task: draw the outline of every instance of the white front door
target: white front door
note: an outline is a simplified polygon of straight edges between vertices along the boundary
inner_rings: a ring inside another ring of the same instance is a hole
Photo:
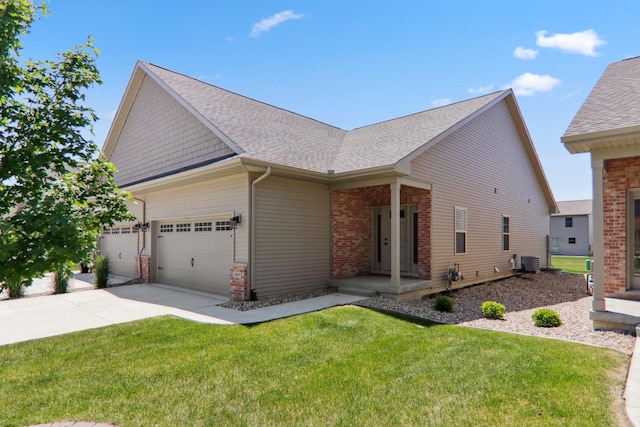
[[[403,273],[417,273],[417,249],[419,248],[414,247],[416,241],[415,237],[417,232],[417,207],[413,205],[402,205],[400,212],[400,271]],[[391,206],[382,206],[374,209],[374,270],[380,272],[389,273],[391,269]]]

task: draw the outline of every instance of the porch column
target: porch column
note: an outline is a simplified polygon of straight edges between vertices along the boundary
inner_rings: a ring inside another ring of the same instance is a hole
[[[400,191],[401,185],[397,180],[390,184],[391,194],[391,278],[390,282],[391,286],[400,286],[401,282],[400,275]]]
[[[594,260],[593,274],[594,282],[592,307],[593,311],[606,311],[604,295],[605,282],[604,267],[604,255],[605,251],[604,238],[604,215],[603,192],[603,170],[604,160],[595,158],[591,152],[592,160],[593,192],[593,244],[592,248]]]

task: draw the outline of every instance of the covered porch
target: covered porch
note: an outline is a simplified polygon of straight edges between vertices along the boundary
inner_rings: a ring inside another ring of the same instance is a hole
[[[336,287],[342,291],[366,295],[385,294],[401,299],[428,293],[431,288],[431,207],[432,201],[431,184],[404,177],[392,177],[380,179],[331,185],[331,227],[332,271],[330,285]]]

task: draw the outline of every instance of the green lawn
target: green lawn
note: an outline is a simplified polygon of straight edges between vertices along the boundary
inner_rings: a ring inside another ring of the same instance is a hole
[[[454,326],[428,326],[357,307],[341,307],[249,327],[201,324],[174,318],[158,318],[30,342],[0,347],[0,422],[4,426],[19,426],[65,420],[109,422],[124,426],[313,425],[530,426],[614,426],[613,395],[622,393],[627,357],[619,352],[570,343]]]
[[[555,268],[561,268],[565,272],[570,273],[574,273],[583,274],[588,272],[585,267],[587,259],[593,259],[590,257],[583,257],[565,256],[561,256],[553,255],[551,259],[552,266]]]

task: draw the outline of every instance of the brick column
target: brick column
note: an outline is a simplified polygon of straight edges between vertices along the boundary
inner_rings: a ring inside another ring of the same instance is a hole
[[[244,301],[248,300],[248,273],[247,275],[248,269],[247,264],[243,263],[233,263],[230,268],[230,289],[231,301]]]
[[[144,283],[150,283],[150,278],[151,262],[149,256],[136,256],[136,269],[135,271],[136,277],[141,277]],[[142,269],[142,272],[139,270]]]

